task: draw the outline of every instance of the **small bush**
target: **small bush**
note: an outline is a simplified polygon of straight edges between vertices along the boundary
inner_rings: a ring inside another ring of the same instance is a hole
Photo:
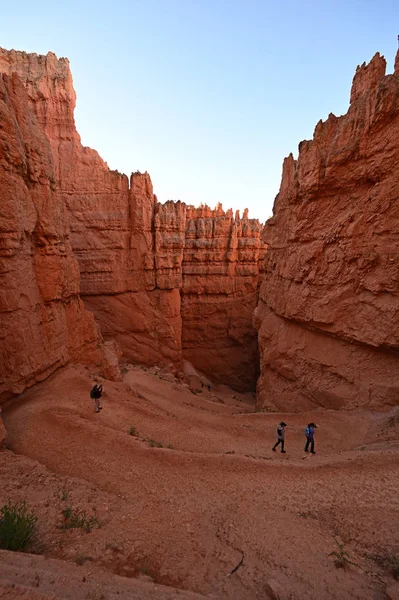
[[[80,566],[84,565],[85,562],[89,561],[93,561],[93,559],[91,556],[83,554],[78,554],[75,558],[75,562]]]
[[[70,495],[68,490],[64,488],[60,488],[55,492],[54,493],[54,497],[55,497],[63,501],[67,501],[68,500]]]
[[[79,528],[84,529],[87,533],[91,532],[94,526],[101,527],[101,524],[96,516],[88,516],[85,511],[78,510],[71,507],[68,507],[61,512],[64,518],[64,522],[62,523],[61,528],[67,530],[65,529]]]
[[[37,518],[33,510],[29,510],[25,501],[14,504],[10,501],[0,509],[0,548],[13,551],[21,551],[25,549],[28,544],[32,541],[34,535]]]
[[[384,553],[380,554],[375,554],[369,555],[378,565],[388,572],[393,576],[395,580],[399,580],[399,557],[395,554]]]
[[[163,448],[163,444],[154,440],[150,438],[147,441],[150,447],[152,447]]]
[[[123,546],[120,544],[116,542],[107,542],[105,547],[107,551],[108,550],[111,550],[115,552],[122,552],[123,550]]]
[[[350,559],[349,553],[345,549],[345,547],[343,543],[336,540],[339,550],[331,553],[328,555],[334,558],[334,563],[337,568],[341,568],[345,570],[350,564],[355,564]]]
[[[132,436],[138,436],[139,434],[136,428],[132,426],[131,426],[128,431],[128,434]]]
[[[156,576],[155,574],[149,566],[145,565],[144,565],[140,567],[140,573],[145,576],[153,580],[154,581],[156,581]]]

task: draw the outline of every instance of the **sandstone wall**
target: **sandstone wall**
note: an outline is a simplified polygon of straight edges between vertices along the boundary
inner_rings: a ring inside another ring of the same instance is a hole
[[[267,223],[265,238],[270,246],[265,263],[265,276],[255,317],[259,335],[261,375],[258,384],[258,405],[283,410],[303,410],[318,405],[334,408],[363,406],[376,407],[399,402],[398,354],[399,342],[399,61],[397,57],[394,75],[385,76],[385,59],[377,54],[369,64],[357,69],[353,82],[350,107],[347,114],[338,118],[331,114],[326,122],[318,122],[312,140],[300,143],[298,161],[290,155],[284,162],[280,192],[276,199],[273,218]]]
[[[0,400],[23,391],[25,387],[43,379],[70,359],[98,363],[104,360],[99,330],[92,315],[86,311],[79,295],[79,269],[72,253],[65,207],[57,191],[51,147],[31,108],[23,82],[16,74],[8,75],[0,74],[0,329]]]
[[[73,248],[81,269],[81,293],[87,307],[93,311],[105,337],[117,339],[127,359],[145,364],[171,365],[180,368],[182,360],[180,298],[179,289],[181,282],[181,254],[184,241],[184,220],[184,206],[180,203],[168,203],[164,207],[157,202],[149,175],[136,173],[131,176],[130,185],[117,197],[118,207],[110,195],[93,212],[91,199],[96,197],[95,192],[87,192],[84,199],[71,195],[67,205],[70,212]]]
[[[182,341],[184,357],[215,381],[226,383],[239,390],[253,389],[258,375],[259,360],[256,329],[251,326],[253,312],[256,306],[266,247],[261,237],[262,227],[258,220],[248,218],[247,210],[241,220],[238,213],[234,218],[231,210],[225,213],[220,205],[215,211],[207,207],[199,208],[187,207],[186,237],[183,258],[182,311],[183,331]]]
[[[260,278],[259,266],[266,247],[260,238],[261,226],[257,221],[223,212],[220,206],[215,212],[206,207],[197,210],[180,202],[158,203],[148,174],[135,173],[130,178],[110,170],[95,151],[82,146],[74,121],[75,95],[68,61],[50,53],[46,56],[0,50],[0,72],[17,73],[24,82],[31,107],[50,144],[54,167],[53,180],[58,190],[58,197],[68,216],[71,244],[80,269],[80,292],[85,304],[94,314],[106,339],[117,339],[127,359],[147,364],[158,364],[176,369],[181,369],[183,356],[214,379],[242,389],[254,389],[257,375],[257,350],[256,331],[252,324],[252,312],[256,305]]]
[[[45,56],[20,52],[0,50],[0,72],[18,73],[25,83],[31,107],[50,143],[55,167],[55,178],[61,203],[65,207],[71,232],[71,244],[79,265],[81,281],[80,291],[87,307],[93,311],[104,336],[120,343],[127,358],[142,362],[181,365],[181,334],[180,295],[173,282],[168,280],[168,266],[155,263],[155,248],[154,215],[157,201],[148,175],[133,174],[130,183],[126,176],[110,170],[95,150],[82,146],[74,121],[76,99],[68,60],[49,53]],[[177,279],[173,267],[171,280]]]

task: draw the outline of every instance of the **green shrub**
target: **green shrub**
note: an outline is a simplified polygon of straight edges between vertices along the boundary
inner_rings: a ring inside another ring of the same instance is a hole
[[[333,557],[336,568],[341,568],[345,570],[347,569],[349,565],[356,565],[350,558],[349,553],[345,549],[345,547],[343,543],[336,540],[337,545],[339,549],[338,551],[334,551],[329,554],[329,556]]]
[[[86,512],[78,509],[73,509],[72,507],[68,507],[62,511],[64,521],[61,526],[62,529],[66,529],[79,528],[84,529],[87,533],[91,532],[94,526],[101,527],[101,524],[96,516],[89,517]]]
[[[0,548],[13,551],[21,551],[25,549],[28,544],[32,541],[34,535],[37,518],[33,510],[29,509],[25,501],[14,503],[10,501],[0,509]]]
[[[133,426],[131,426],[128,431],[128,434],[132,436],[137,436],[139,435],[137,429]]]
[[[151,447],[163,448],[163,444],[153,439],[149,438],[148,439],[147,441],[149,445]]]

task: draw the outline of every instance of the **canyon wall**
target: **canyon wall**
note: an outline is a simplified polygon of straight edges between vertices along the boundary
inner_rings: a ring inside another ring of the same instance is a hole
[[[8,75],[0,74],[0,332],[0,401],[23,391],[25,387],[45,378],[56,369],[71,360],[76,360],[98,364],[111,376],[116,376],[118,368],[107,363],[100,333],[92,315],[86,311],[79,295],[79,269],[72,253],[65,207],[58,193],[50,144],[30,106],[24,84],[16,74]]]
[[[265,248],[260,222],[217,209],[190,207],[181,202],[158,203],[148,174],[134,173],[130,178],[110,169],[94,150],[82,146],[74,121],[75,95],[68,61],[49,53],[45,56],[0,50],[0,73],[17,73],[24,83],[31,108],[49,143],[53,164],[53,183],[57,188],[57,198],[66,214],[62,215],[80,271],[80,293],[86,307],[93,312],[105,339],[116,339],[126,358],[144,364],[158,364],[176,371],[181,369],[183,356],[216,381],[230,384],[240,390],[255,389],[257,373],[257,335],[252,323],[252,312],[256,305]]]
[[[215,381],[226,383],[239,390],[252,390],[258,376],[259,360],[256,329],[248,325],[252,322],[252,314],[257,304],[259,284],[261,280],[266,246],[262,238],[262,227],[258,220],[248,218],[247,210],[241,220],[238,213],[233,217],[232,210],[225,212],[220,206],[215,210],[205,207],[199,208],[187,207],[186,237],[183,258],[182,311],[183,332],[182,343],[184,356],[200,370],[208,374]]]
[[[115,200],[112,196],[104,197],[102,204],[98,205],[95,192],[87,192],[85,197],[70,194],[66,201],[70,216],[73,248],[81,269],[81,293],[87,307],[93,312],[105,338],[115,338],[123,350],[125,357],[131,361],[180,368],[182,363],[180,299],[179,287],[181,283],[181,249],[184,242],[184,206],[180,203],[170,203],[164,207],[157,203],[149,175],[136,173],[131,176],[130,184]]]
[[[329,408],[378,407],[399,402],[399,153],[399,53],[397,54],[394,75],[385,76],[386,60],[377,53],[368,65],[358,67],[353,81],[350,107],[346,115],[338,118],[331,114],[326,121],[317,123],[312,141],[300,143],[298,161],[290,155],[284,162],[280,191],[276,199],[273,216],[266,225],[265,238],[270,247],[265,259],[265,275],[254,320],[259,331],[260,365],[261,372],[258,384],[258,405],[267,409],[306,410],[318,405]]]

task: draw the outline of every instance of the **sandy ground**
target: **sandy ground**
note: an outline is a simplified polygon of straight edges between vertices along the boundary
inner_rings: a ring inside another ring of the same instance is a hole
[[[185,591],[213,598],[252,599],[386,599],[385,587],[395,583],[389,566],[399,553],[399,413],[385,413],[321,411],[295,415],[254,412],[253,398],[220,388],[196,394],[170,377],[134,367],[125,374],[123,383],[104,382],[105,392],[102,411],[96,415],[89,395],[92,379],[86,368],[66,368],[11,402],[2,411],[8,435],[8,449],[0,452],[0,502],[26,499],[39,516],[37,539],[30,551],[54,559],[55,570],[81,574],[96,572],[106,579],[81,597],[111,598],[121,581],[132,591],[128,598],[195,597]],[[62,528],[64,508],[83,510],[96,521],[91,532]],[[304,428],[311,419],[318,423],[315,456],[304,455]],[[287,421],[286,454],[271,452],[279,420]],[[36,588],[35,592],[73,598],[73,575],[56,590]],[[337,539],[348,553],[351,563],[346,569],[336,568],[331,552],[338,551]],[[0,560],[0,580],[24,583],[10,576],[9,553],[2,553]],[[238,571],[228,575],[243,559]]]

